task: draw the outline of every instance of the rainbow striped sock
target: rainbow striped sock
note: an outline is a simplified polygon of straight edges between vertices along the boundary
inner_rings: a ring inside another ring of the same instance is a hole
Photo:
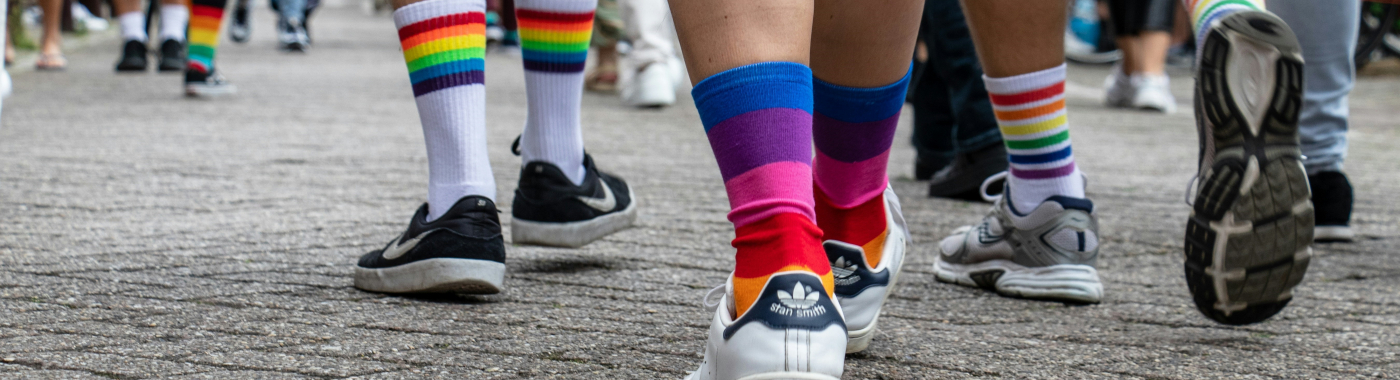
[[[1206,38],[1206,33],[1213,22],[1232,13],[1243,10],[1250,10],[1263,11],[1265,7],[1262,0],[1183,0],[1190,14],[1197,41],[1197,51],[1200,52]]]
[[[814,223],[815,219],[811,160],[813,95],[811,70],[805,65],[789,62],[766,62],[731,69],[706,78],[691,90],[720,170],[732,210],[727,217],[736,227],[736,237],[732,243],[737,250],[733,286],[736,316],[743,315],[756,300],[770,276],[776,273],[792,271],[807,271],[821,277],[829,297],[834,289],[830,266],[820,245],[821,230]]]
[[[528,108],[527,119],[520,143],[522,164],[540,161],[554,164],[576,185],[581,185],[585,174],[583,163],[583,145],[580,110],[584,78],[583,72],[592,31],[596,0],[518,0],[515,9],[517,15],[525,73]]]
[[[192,0],[192,5],[190,13],[187,54],[187,70],[209,73],[213,70],[213,62],[219,39],[218,35],[223,17],[227,0]]]
[[[401,7],[393,13],[425,137],[429,165],[428,220],[437,219],[463,196],[478,195],[495,200],[496,188],[486,152],[484,62],[485,40],[485,0],[427,0]]]
[[[1051,196],[1085,197],[1083,179],[1075,164],[1072,152],[1064,99],[1064,86],[1066,68],[1063,64],[1054,68],[1006,78],[983,78],[1009,154],[1010,174],[1008,181],[1013,209],[1027,214]]]
[[[887,169],[889,154],[910,77],[909,73],[893,84],[872,88],[856,88],[833,85],[815,78],[813,86],[814,96],[813,135],[816,154],[814,161],[814,176],[817,220],[826,240],[835,240],[864,247],[867,261],[871,267],[879,265],[885,239],[888,233],[882,195],[888,184]]]

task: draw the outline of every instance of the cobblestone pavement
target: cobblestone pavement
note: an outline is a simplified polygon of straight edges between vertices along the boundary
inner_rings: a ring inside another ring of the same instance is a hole
[[[247,45],[225,43],[218,59],[241,93],[218,101],[181,99],[176,75],[113,75],[116,43],[69,52],[72,65],[65,73],[18,73],[0,133],[0,378],[461,378],[678,379],[699,363],[709,320],[700,298],[724,279],[732,260],[725,193],[697,115],[689,103],[661,110],[631,110],[612,97],[585,95],[586,139],[599,164],[631,180],[644,207],[639,226],[578,250],[510,246],[508,292],[495,296],[388,297],[351,288],[355,257],[393,238],[425,195],[426,161],[411,92],[390,19],[345,8],[326,10],[315,22],[317,45],[305,56],[275,53],[268,11],[257,13],[255,40]],[[1357,189],[1357,243],[1317,245],[1310,273],[1287,310],[1267,323],[1243,327],[1217,326],[1194,311],[1182,277],[1183,191],[1194,170],[1195,134],[1189,110],[1168,117],[1101,109],[1096,98],[1106,67],[1073,68],[1070,102],[1079,162],[1091,176],[1089,193],[1100,206],[1103,229],[1101,271],[1108,292],[1102,305],[1085,306],[1019,300],[936,282],[930,269],[937,239],[959,226],[979,220],[987,205],[927,198],[913,179],[906,121],[890,166],[913,232],[912,259],[888,305],[872,349],[847,359],[847,379],[1004,378],[1400,378],[1400,203],[1385,195],[1398,193],[1400,78],[1366,78],[1355,92],[1351,173]],[[518,58],[497,54],[488,60],[491,152],[503,205],[508,205],[519,166],[507,147],[525,118],[524,89]],[[1183,103],[1189,100],[1189,74],[1179,73],[1173,86]]]

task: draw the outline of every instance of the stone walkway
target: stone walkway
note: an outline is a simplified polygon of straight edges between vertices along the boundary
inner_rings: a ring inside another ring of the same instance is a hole
[[[116,42],[70,52],[67,72],[17,72],[0,136],[0,378],[445,378],[678,379],[699,364],[710,315],[702,306],[703,293],[725,279],[732,258],[725,192],[695,111],[689,103],[661,110],[632,110],[611,97],[590,94],[584,98],[587,145],[603,167],[630,180],[644,206],[638,227],[577,250],[509,246],[507,293],[495,296],[388,297],[351,288],[352,266],[358,256],[395,236],[425,195],[426,161],[416,112],[390,19],[343,7],[318,15],[315,50],[304,56],[275,53],[269,11],[257,13],[255,39],[245,46],[226,42],[218,59],[241,93],[218,101],[193,101],[180,98],[178,75],[113,75]],[[1105,67],[1074,67],[1069,101],[1079,163],[1091,175],[1089,192],[1100,208],[1103,231],[1101,270],[1108,294],[1101,305],[1078,306],[1003,298],[989,292],[937,283],[930,272],[936,241],[959,225],[977,222],[988,205],[925,198],[922,184],[913,181],[906,119],[892,157],[892,175],[914,235],[906,274],[885,309],[880,332],[869,351],[847,358],[847,379],[1068,378],[1400,378],[1400,201],[1399,159],[1400,78],[1364,78],[1353,97],[1354,125],[1349,169],[1357,188],[1356,243],[1318,245],[1310,273],[1287,310],[1268,323],[1242,327],[1217,326],[1194,311],[1182,278],[1183,192],[1194,170],[1196,137],[1189,108],[1171,117],[1104,110],[1097,99]],[[497,54],[488,59],[490,142],[503,205],[508,206],[520,162],[508,150],[525,117],[524,90],[519,59]],[[1189,73],[1177,73],[1174,88],[1183,103],[1189,102]]]

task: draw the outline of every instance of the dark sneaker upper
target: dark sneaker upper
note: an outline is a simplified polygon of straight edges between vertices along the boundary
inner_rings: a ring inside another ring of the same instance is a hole
[[[246,2],[239,2],[234,8],[232,16],[232,21],[228,29],[229,36],[234,42],[243,43],[249,40],[251,33],[251,29],[249,23],[249,10]]]
[[[389,268],[428,259],[448,258],[492,261],[502,263],[505,259],[505,248],[496,205],[489,199],[478,196],[470,196],[461,199],[439,218],[430,222],[425,220],[428,212],[428,204],[422,205],[414,215],[406,231],[383,248],[367,253],[360,258],[358,266],[362,268]]]
[[[129,40],[123,45],[123,50],[115,69],[120,72],[145,71],[148,64],[148,49],[144,41]]]
[[[631,192],[625,181],[597,169],[591,156],[585,153],[583,162],[585,173],[582,184],[576,185],[556,166],[547,162],[530,162],[522,168],[519,183],[512,206],[512,215],[514,219],[538,222],[561,223],[590,220],[609,214],[627,211],[632,205],[633,201]]]
[[[970,152],[963,152],[956,155],[952,163],[935,173],[929,184],[929,196],[977,201],[982,201],[980,187],[987,179],[1009,169],[1009,163],[1005,145],[997,143],[985,148]]]
[[[167,72],[184,70],[186,62],[185,55],[186,50],[184,44],[179,41],[168,39],[161,43],[160,50],[159,71]]]
[[[1308,180],[1311,190],[1311,197],[1315,210],[1315,230],[1314,239],[1320,241],[1344,241],[1351,240],[1354,236],[1349,226],[1354,200],[1353,188],[1345,174],[1340,172],[1329,171],[1309,175]]]

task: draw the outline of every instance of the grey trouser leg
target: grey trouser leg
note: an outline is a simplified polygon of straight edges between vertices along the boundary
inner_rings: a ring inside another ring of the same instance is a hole
[[[1307,158],[1304,163],[1309,175],[1327,171],[1341,171],[1347,150],[1347,136],[1349,112],[1348,97],[1355,80],[1354,52],[1358,36],[1360,1],[1270,0],[1265,3],[1269,11],[1283,19],[1299,38],[1305,62],[1303,106],[1300,113],[1300,139],[1302,152]]]

